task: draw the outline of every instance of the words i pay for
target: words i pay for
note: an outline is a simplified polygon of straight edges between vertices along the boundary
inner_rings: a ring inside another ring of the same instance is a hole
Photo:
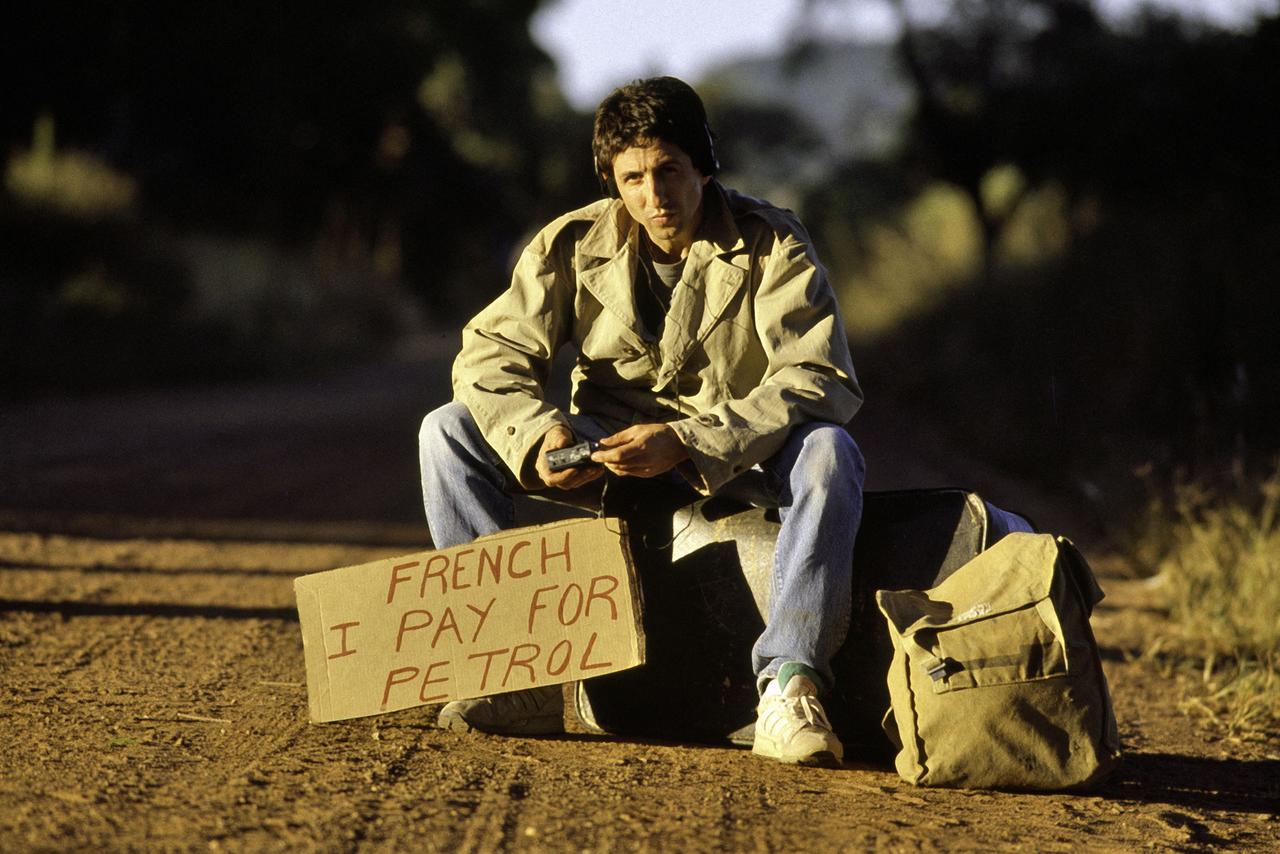
[[[612,575],[594,576],[585,586],[575,583],[538,587],[531,594],[527,613],[526,632],[532,636],[540,611],[554,616],[560,625],[567,628],[576,625],[583,617],[591,617],[592,603],[601,602],[601,609],[607,604],[609,621],[616,622],[618,618],[618,605],[613,596],[621,582]],[[477,641],[497,600],[493,597],[481,608],[469,603],[465,606],[469,614],[462,612],[464,621],[471,621],[473,627],[469,639],[464,638],[458,619],[452,607],[445,607],[438,620],[431,611],[424,609],[407,609],[401,615],[395,639],[395,653],[401,652],[408,633],[436,628],[430,633],[430,649],[435,649],[442,638],[451,639],[459,646]],[[360,625],[358,620],[332,625],[329,631],[338,632],[340,648],[327,657],[333,659],[356,654],[358,650],[353,646],[353,630]]]

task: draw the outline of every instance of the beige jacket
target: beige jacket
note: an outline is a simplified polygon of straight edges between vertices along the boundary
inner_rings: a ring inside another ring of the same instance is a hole
[[[619,200],[603,200],[562,216],[543,229],[519,257],[510,288],[467,324],[453,373],[455,399],[467,405],[487,441],[528,489],[541,486],[529,464],[543,434],[566,417],[543,398],[551,361],[562,344],[575,344],[578,354],[572,377],[571,408],[616,431],[635,423],[669,422],[691,455],[681,470],[700,491],[710,494],[742,472],[778,452],[793,425],[814,420],[846,424],[862,402],[835,297],[803,227],[793,214],[710,182],[704,194],[704,222],[691,249],[659,342],[646,339],[633,297],[639,230]]]

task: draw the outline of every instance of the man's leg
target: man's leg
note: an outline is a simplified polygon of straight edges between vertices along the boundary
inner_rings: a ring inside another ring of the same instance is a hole
[[[419,455],[424,507],[435,548],[448,548],[470,542],[479,537],[512,527],[514,523],[514,504],[511,494],[512,486],[504,465],[482,436],[473,418],[464,404],[452,402],[433,411],[424,418],[419,433]]]
[[[476,538],[514,526],[513,488],[505,465],[485,441],[466,406],[455,401],[429,413],[424,420],[419,434],[419,454],[425,512],[435,548],[446,548],[471,542]],[[465,731],[474,729],[503,734],[543,734],[563,731],[562,689],[558,685],[475,699],[450,702],[441,710],[438,723],[442,728]]]
[[[820,764],[841,761],[843,752],[817,697],[834,683],[830,662],[846,638],[850,620],[853,548],[861,518],[865,465],[859,449],[848,433],[836,425],[816,423],[795,427],[782,451],[763,466],[777,481],[782,525],[776,547],[768,625],[753,649],[753,662],[762,694],[757,723],[754,752],[784,761]]]

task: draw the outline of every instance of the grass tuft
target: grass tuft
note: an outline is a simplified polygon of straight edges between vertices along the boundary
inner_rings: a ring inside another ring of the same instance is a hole
[[[1198,688],[1182,705],[1185,710],[1202,714],[1229,736],[1269,738],[1280,729],[1280,467],[1270,477],[1223,494],[1194,484],[1178,487],[1171,505],[1156,503],[1138,550],[1151,560],[1176,628],[1158,654],[1167,661],[1171,654],[1181,673],[1196,672]]]

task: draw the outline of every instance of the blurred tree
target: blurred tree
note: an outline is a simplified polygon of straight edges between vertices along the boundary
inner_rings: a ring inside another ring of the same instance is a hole
[[[928,19],[909,15],[922,6],[901,0],[900,58],[915,87],[915,106],[905,141],[893,163],[851,164],[811,198],[806,220],[829,232],[844,219],[864,224],[844,229],[857,255],[875,254],[856,242],[921,205],[939,181],[959,189],[972,209],[984,259],[974,287],[947,287],[945,298],[902,326],[873,356],[901,394],[947,416],[979,448],[1046,480],[1141,459],[1211,471],[1227,458],[1280,451],[1280,343],[1270,327],[1280,308],[1274,270],[1280,269],[1280,113],[1271,105],[1280,85],[1280,16],[1260,17],[1251,30],[1226,31],[1147,8],[1121,24],[1107,23],[1088,0],[948,0],[930,5]],[[1010,244],[1034,208],[1056,210],[1052,256],[1017,255]],[[866,258],[849,281],[867,279]]]
[[[938,22],[925,26],[913,20],[907,0],[895,0],[902,24],[899,52],[917,92],[916,108],[904,155],[910,164],[959,187],[972,202],[982,236],[984,280],[991,282],[996,264],[996,249],[1002,231],[1033,184],[1026,182],[994,187],[990,176],[1001,166],[1014,160],[1013,143],[1028,115],[1007,112],[1005,102],[1025,87],[1032,72],[1032,59],[1028,54],[1034,40],[1053,25],[1044,5],[1068,6],[1073,12],[1072,26],[1100,32],[1100,25],[1087,2],[1024,0],[956,0],[946,5],[946,13]]]
[[[0,116],[5,152],[29,138],[37,115],[52,115],[61,143],[95,152],[140,181],[143,204],[184,228],[260,235],[297,242],[322,237],[336,253],[366,252],[412,279],[437,316],[453,316],[503,279],[509,248],[543,195],[570,192],[571,186],[548,186],[542,163],[558,140],[548,133],[567,110],[555,95],[549,59],[531,42],[527,26],[538,0],[372,0],[362,3],[246,2],[178,4],[147,0],[91,3],[50,0],[9,9],[0,37],[0,73],[7,101]]]
[[[745,102],[736,97],[736,93],[724,94],[711,85],[706,99],[709,117],[717,138],[717,155],[725,171],[725,180],[742,191],[767,197],[784,204],[788,195],[807,180],[814,180],[810,172],[823,161],[821,139],[802,117],[784,105]]]

